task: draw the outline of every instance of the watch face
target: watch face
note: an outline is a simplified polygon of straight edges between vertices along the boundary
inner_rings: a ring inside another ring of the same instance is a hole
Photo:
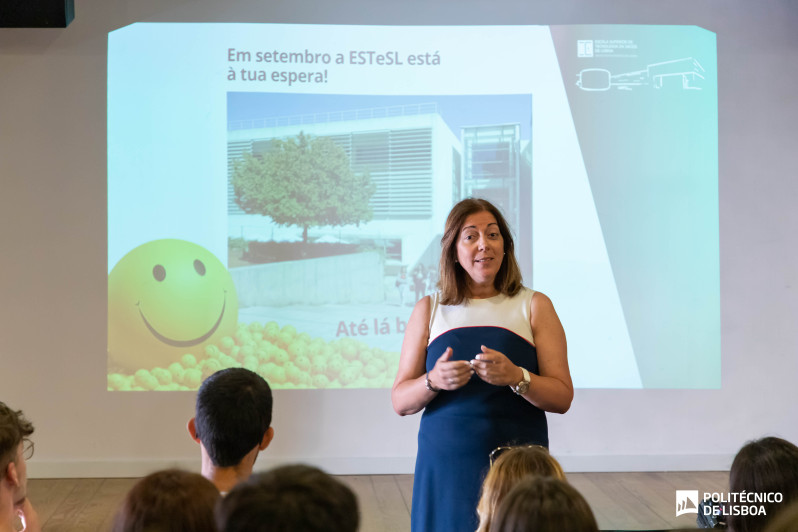
[[[521,381],[517,386],[515,390],[517,394],[522,395],[528,391],[529,387],[529,382],[527,381]]]

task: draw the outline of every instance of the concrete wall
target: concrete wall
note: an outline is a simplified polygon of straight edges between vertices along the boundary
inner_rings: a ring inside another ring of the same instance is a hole
[[[384,301],[382,256],[376,252],[364,252],[355,254],[265,264],[232,268],[230,272],[236,287],[240,307],[263,306],[280,306],[296,304],[322,305],[327,304],[376,303]]]

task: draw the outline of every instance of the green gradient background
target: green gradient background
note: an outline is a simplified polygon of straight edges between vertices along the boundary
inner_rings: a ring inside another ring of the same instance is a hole
[[[551,28],[574,122],[640,374],[644,388],[719,388],[721,383],[719,256],[717,66],[715,34],[697,27],[665,26],[565,26]],[[631,90],[584,91],[575,85],[579,71],[586,68],[607,68],[613,75],[644,69],[648,64],[692,57],[705,69],[701,90],[683,90],[679,79],[660,89],[642,85]],[[631,39],[638,44],[637,57],[577,58],[577,39]]]

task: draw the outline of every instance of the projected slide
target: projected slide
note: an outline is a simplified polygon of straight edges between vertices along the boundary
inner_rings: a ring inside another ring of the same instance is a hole
[[[221,367],[245,367],[259,373],[276,389],[390,388],[396,373],[404,329],[415,301],[437,289],[440,240],[450,206],[466,197],[484,197],[499,206],[512,227],[525,284],[550,296],[566,329],[573,382],[581,388],[720,388],[716,45],[714,33],[695,27],[631,26],[390,27],[228,24],[135,24],[109,34],[108,81],[108,390],[191,390]]]

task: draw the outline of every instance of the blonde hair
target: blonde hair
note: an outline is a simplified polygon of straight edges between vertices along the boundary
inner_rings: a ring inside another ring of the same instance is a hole
[[[501,454],[489,470],[482,486],[481,495],[477,508],[480,522],[477,532],[488,532],[491,522],[497,508],[507,493],[520,481],[529,476],[550,477],[566,481],[565,475],[561,466],[545,447],[537,445],[513,447]]]
[[[522,289],[522,276],[514,252],[514,242],[508,225],[498,208],[486,200],[474,198],[467,198],[456,204],[451,210],[447,218],[441,244],[442,249],[439,270],[439,286],[441,293],[441,303],[445,305],[456,305],[461,303],[468,297],[466,272],[461,265],[457,263],[457,242],[459,234],[468,216],[481,212],[488,212],[494,216],[504,243],[504,258],[494,281],[495,288],[501,293],[508,296],[515,296]]]

